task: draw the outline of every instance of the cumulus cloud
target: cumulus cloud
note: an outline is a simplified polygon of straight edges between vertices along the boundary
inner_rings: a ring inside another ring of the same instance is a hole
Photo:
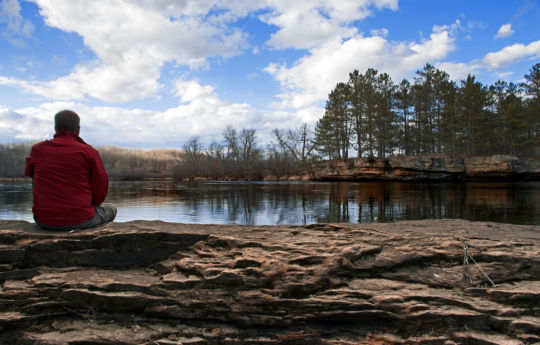
[[[329,92],[339,81],[346,81],[350,72],[357,69],[363,73],[367,68],[372,67],[391,75],[393,79],[398,80],[405,77],[428,61],[435,61],[445,57],[451,51],[455,48],[454,44],[455,40],[450,28],[446,30],[438,26],[428,39],[417,42],[406,43],[389,41],[380,36],[365,37],[359,34],[347,39],[333,39],[310,50],[308,55],[300,59],[291,67],[274,63],[267,66],[265,70],[280,82],[283,91],[279,96],[282,101],[274,106],[297,109],[310,106],[327,98]]]
[[[61,109],[72,109],[81,115],[81,136],[92,145],[111,145],[154,148],[165,147],[181,147],[191,136],[200,136],[203,142],[222,141],[222,130],[228,125],[232,125],[236,128],[257,128],[261,143],[269,141],[271,131],[276,125],[276,118],[283,118],[283,125],[292,125],[301,121],[298,115],[283,111],[277,113],[257,110],[247,103],[227,103],[216,94],[212,86],[200,84],[196,81],[177,80],[176,89],[182,102],[177,106],[161,111],[114,107],[92,106],[79,102],[49,102],[33,107],[12,110],[5,107],[0,107],[0,127],[5,135],[1,141],[28,140],[34,141],[52,137],[53,131],[53,115]]]
[[[271,37],[267,44],[278,49],[292,48],[301,49],[308,49],[332,37],[338,37],[349,36],[355,33],[356,29],[344,27],[328,19],[315,8],[311,8],[304,11],[299,11],[295,13],[288,12],[274,15],[268,15],[261,18],[266,22],[277,26],[281,28],[275,33]],[[295,2],[295,4],[302,4],[302,2]]]
[[[444,62],[439,63],[435,64],[437,68],[446,72],[447,72],[452,80],[457,81],[464,80],[469,74],[474,75],[480,70],[482,66],[476,61],[468,63]]]
[[[28,92],[42,96],[48,100],[82,100],[89,97],[110,102],[127,102],[143,96],[148,96],[156,93],[162,87],[158,84],[159,72],[158,67],[136,59],[131,59],[115,65],[100,64],[98,60],[87,64],[77,65],[70,74],[51,81],[28,81],[23,79],[0,77],[0,84],[18,87]]]
[[[512,35],[514,32],[510,23],[506,24],[503,24],[499,29],[496,35],[495,34],[495,39],[508,37]]]
[[[0,106],[0,131],[3,143],[22,141],[34,141],[46,139],[52,131],[52,121],[50,118],[48,121],[38,114],[34,112],[25,112],[15,111],[6,107]]]
[[[42,81],[0,77],[0,84],[15,86],[50,100],[71,100],[80,101],[91,98],[113,103],[127,102],[155,96],[162,88],[159,82],[162,67],[167,62],[196,69],[208,67],[209,57],[232,57],[247,47],[247,34],[228,24],[255,11],[261,20],[279,28],[266,43],[274,48],[311,48],[333,38],[338,39],[355,35],[357,30],[348,24],[371,15],[373,9],[397,9],[397,0],[316,0],[293,2],[282,0],[246,0],[236,1],[206,0],[187,0],[183,1],[163,0],[146,1],[140,0],[121,0],[110,2],[75,0],[32,0],[37,4],[46,24],[64,31],[76,33],[82,37],[85,45],[95,53],[96,59],[75,65],[71,73],[53,80]],[[7,0],[2,3],[12,24],[20,30],[25,22],[19,14],[20,7],[17,0]]]
[[[540,58],[540,39],[527,45],[517,43],[506,47],[496,52],[489,53],[480,61],[485,65],[488,70],[492,70],[502,68],[525,58],[536,59]]]
[[[145,60],[152,63],[174,60],[178,63],[198,67],[204,59],[213,56],[230,56],[236,54],[245,42],[243,34],[234,28],[213,24],[196,15],[187,15],[182,12],[185,7],[188,14],[193,10],[189,5],[190,2],[178,2],[185,6],[156,6],[155,2],[120,0],[113,3],[94,1],[90,2],[82,0],[35,0],[40,7],[40,12],[48,25],[70,32],[75,32],[82,36],[86,45],[93,50],[105,64],[114,64],[131,59]],[[174,3],[170,0],[167,4]]]
[[[0,79],[0,83],[19,87],[28,92],[40,95],[52,100],[81,100],[89,97],[109,102],[117,103],[146,98],[155,95],[161,88],[158,82],[160,71],[165,62],[173,61],[177,64],[197,68],[206,66],[210,57],[229,57],[239,53],[246,45],[246,35],[239,30],[223,24],[223,20],[209,21],[205,16],[213,7],[214,1],[139,1],[119,0],[112,4],[108,2],[75,0],[35,0],[47,25],[69,32],[75,32],[83,38],[84,44],[96,54],[96,60],[77,65],[70,74],[51,81],[29,81],[4,77]],[[9,0],[8,4],[17,3],[17,1]]]
[[[31,37],[32,33],[35,29],[34,25],[30,21],[23,18],[20,13],[21,8],[18,0],[5,0],[0,3],[0,25],[5,28],[2,29],[2,36],[15,45],[19,46],[24,44],[21,38],[27,38]]]
[[[356,29],[347,25],[354,21],[360,20],[372,14],[372,7],[379,9],[388,8],[396,11],[398,7],[398,0],[312,0],[310,1],[273,1],[268,3],[272,10],[260,16],[261,20],[279,28],[277,32],[273,34],[267,44],[274,48],[281,49],[287,48],[304,49],[309,49],[330,39],[349,37],[357,33]]]
[[[501,70],[510,65],[518,62],[523,59],[530,59],[532,60],[540,58],[540,41],[535,41],[527,45],[519,44],[514,44],[506,47],[498,51],[488,53],[482,58],[473,60],[469,62],[458,63],[456,62],[440,62],[435,64],[436,67],[447,72],[453,80],[458,81],[466,78],[468,74],[475,74],[480,73],[484,70],[492,71],[497,70],[493,73],[497,78],[502,79],[510,78],[515,72]]]
[[[204,97],[215,97],[214,91],[214,87],[209,85],[201,86],[196,80],[188,81],[178,80],[176,83],[176,96],[180,97],[180,101],[183,103],[191,102]]]

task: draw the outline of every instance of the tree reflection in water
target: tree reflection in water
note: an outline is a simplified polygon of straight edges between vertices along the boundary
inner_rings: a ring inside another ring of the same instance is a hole
[[[107,201],[116,204],[119,209],[117,221],[141,219],[191,223],[218,224],[305,224],[321,222],[390,222],[403,220],[451,218],[524,224],[538,224],[540,219],[540,182],[492,183],[442,183],[382,182],[221,182],[183,183],[172,181],[112,181]],[[0,218],[5,219],[22,219],[31,221],[31,183],[1,183],[0,188]]]

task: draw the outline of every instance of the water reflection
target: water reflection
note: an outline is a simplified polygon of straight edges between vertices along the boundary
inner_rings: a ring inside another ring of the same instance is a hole
[[[173,222],[235,224],[308,224],[318,222],[387,222],[431,218],[455,218],[523,224],[539,224],[540,182],[504,183],[425,183],[369,182],[356,183],[342,182],[309,183],[289,182],[222,182],[188,183],[148,181],[140,182],[124,182],[112,181],[107,201],[116,204],[119,208],[118,221],[127,221],[136,219],[161,220]],[[31,185],[27,183],[2,183],[0,187],[0,218],[32,220],[31,211]]]
[[[33,221],[31,210],[32,206],[32,187],[31,183],[11,183],[13,182],[4,183],[0,182],[0,219],[5,219],[24,220]]]

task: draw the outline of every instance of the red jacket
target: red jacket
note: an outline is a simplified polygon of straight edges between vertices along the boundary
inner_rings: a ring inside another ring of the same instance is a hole
[[[54,139],[41,142],[34,145],[29,156],[26,157],[25,175],[33,177],[33,211],[35,219],[42,224],[56,226],[77,225],[93,217],[95,211],[94,206],[100,205],[106,198],[108,191],[108,178],[99,154],[93,147],[85,143],[78,135],[73,132],[61,130],[54,135]]]

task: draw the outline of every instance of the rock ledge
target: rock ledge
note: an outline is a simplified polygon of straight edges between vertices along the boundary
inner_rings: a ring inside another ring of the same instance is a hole
[[[0,344],[7,344],[383,344],[531,344],[540,342],[540,227],[450,220],[427,220],[382,224],[315,224],[307,226],[234,226],[181,224],[141,221],[114,223],[98,229],[68,233],[52,233],[37,230],[33,224],[19,221],[0,221]],[[463,269],[464,241],[477,265],[470,259],[469,273]],[[495,283],[494,288],[485,276]]]
[[[314,165],[311,180],[344,180],[348,181],[379,180],[414,181],[426,180],[445,181],[476,181],[480,180],[495,181],[540,180],[540,159],[520,159],[514,156],[502,155],[471,157],[456,157],[445,155],[437,155],[433,154],[424,156],[392,157],[387,159],[377,158],[370,159],[364,158],[356,158],[345,161],[324,161]]]

